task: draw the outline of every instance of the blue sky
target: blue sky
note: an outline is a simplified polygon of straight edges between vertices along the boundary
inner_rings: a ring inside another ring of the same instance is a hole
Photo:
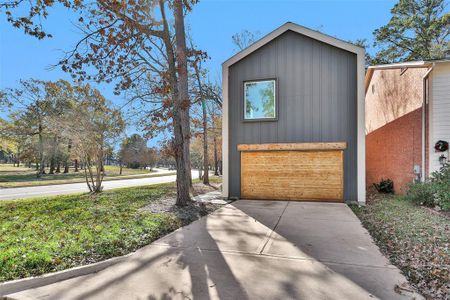
[[[254,32],[259,31],[263,36],[288,21],[308,27],[345,40],[355,40],[359,38],[365,38],[371,43],[373,39],[372,34],[373,30],[387,23],[390,17],[390,10],[397,1],[379,0],[352,0],[344,1],[332,0],[290,1],[248,0],[241,1],[233,0],[204,0],[193,7],[193,11],[188,15],[187,22],[194,41],[199,48],[207,52],[211,58],[207,65],[210,69],[211,79],[219,79],[221,63],[233,54],[235,47],[232,43],[232,35],[245,29]],[[39,41],[34,38],[24,35],[21,30],[16,29],[6,23],[4,15],[0,15],[0,89],[17,85],[18,80],[23,79],[34,78],[47,80],[70,79],[70,77],[58,68],[52,70],[48,67],[56,63],[63,55],[63,50],[70,50],[81,36],[73,24],[78,18],[63,8],[51,9],[49,18],[44,23],[47,30],[52,33],[53,38]],[[112,86],[100,85],[100,89],[104,95],[119,106],[124,100],[119,96],[114,96],[112,92]],[[137,129],[131,128],[129,132]]]

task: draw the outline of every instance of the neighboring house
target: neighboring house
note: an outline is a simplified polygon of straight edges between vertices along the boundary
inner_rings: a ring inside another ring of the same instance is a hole
[[[373,66],[369,67],[365,78],[366,104],[366,180],[368,186],[378,182],[382,179],[393,179],[396,193],[404,193],[407,184],[415,179],[422,180],[441,167],[439,158],[443,155],[448,159],[448,151],[438,153],[434,148],[437,141],[450,141],[450,60],[440,60],[438,61],[422,61]]]
[[[364,49],[354,45],[292,23],[287,23],[232,57],[223,63],[223,196],[227,198],[289,200],[346,201],[365,201],[364,70]]]

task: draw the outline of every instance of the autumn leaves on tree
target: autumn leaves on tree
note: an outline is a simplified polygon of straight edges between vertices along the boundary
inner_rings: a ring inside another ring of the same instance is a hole
[[[147,115],[146,128],[155,128],[156,124],[172,134],[169,145],[176,161],[177,177],[177,205],[184,206],[190,199],[191,173],[190,150],[191,129],[190,110],[192,98],[188,72],[192,66],[189,62],[191,56],[199,53],[187,48],[184,15],[189,12],[196,1],[171,0],[125,1],[106,1],[100,0],[91,2],[58,0],[58,1],[2,2],[1,7],[5,12],[9,21],[16,27],[22,28],[25,33],[40,39],[51,37],[51,33],[46,32],[41,21],[48,15],[50,7],[59,3],[79,14],[78,27],[83,32],[83,36],[72,50],[68,51],[63,59],[57,63],[77,81],[90,81],[112,83],[116,94],[126,93],[131,96],[130,102],[135,100],[145,104]],[[24,11],[28,12],[21,16]]]

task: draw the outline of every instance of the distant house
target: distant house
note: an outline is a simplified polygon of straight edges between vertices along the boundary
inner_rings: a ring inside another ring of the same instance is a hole
[[[316,31],[291,23],[286,23],[250,46],[223,62],[223,196],[227,198],[285,200],[328,201],[365,201],[364,138],[364,49]]]
[[[387,178],[393,179],[396,192],[403,193],[407,183],[415,179],[422,180],[441,167],[444,156],[447,160],[449,155],[448,150],[441,152],[435,150],[435,144],[440,141],[450,142],[450,60],[440,60],[438,61],[421,61],[371,66],[367,71],[365,80],[366,138],[366,182],[368,186]]]

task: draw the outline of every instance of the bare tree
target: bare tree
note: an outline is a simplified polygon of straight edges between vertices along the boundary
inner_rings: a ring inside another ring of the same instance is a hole
[[[252,44],[259,39],[260,35],[260,31],[252,32],[248,30],[244,30],[239,33],[237,33],[232,36],[232,40],[233,44],[238,48],[234,50],[237,52],[240,51],[246,48]]]

